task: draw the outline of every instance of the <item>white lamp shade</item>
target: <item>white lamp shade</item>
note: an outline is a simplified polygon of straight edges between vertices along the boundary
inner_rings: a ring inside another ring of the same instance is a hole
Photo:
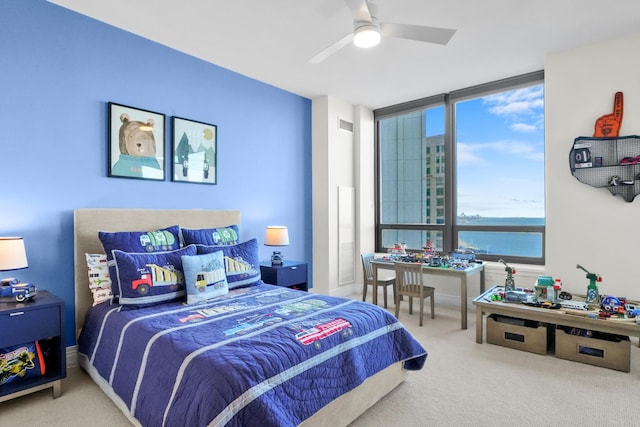
[[[0,237],[0,271],[20,269],[29,267],[28,266],[23,238],[19,237]]]
[[[289,241],[288,228],[285,226],[268,226],[266,229],[265,241],[265,245],[270,246],[284,246],[289,245]]]

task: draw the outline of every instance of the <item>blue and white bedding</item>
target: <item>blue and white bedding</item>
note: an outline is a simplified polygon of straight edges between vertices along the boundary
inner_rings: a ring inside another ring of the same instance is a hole
[[[364,380],[398,361],[403,361],[406,370],[420,370],[428,354],[393,315],[376,306],[352,300],[319,295],[260,283],[254,286],[233,289],[228,294],[198,305],[175,302],[135,309],[106,302],[92,307],[87,314],[79,341],[79,354],[83,365],[93,376],[98,375],[121,400],[130,416],[144,426],[289,426],[298,425],[334,399],[361,384]]]

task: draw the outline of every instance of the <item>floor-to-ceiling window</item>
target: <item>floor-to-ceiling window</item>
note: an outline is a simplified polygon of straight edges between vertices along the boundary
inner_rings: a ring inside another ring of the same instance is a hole
[[[482,85],[375,111],[377,147],[377,251],[383,251],[397,243],[405,243],[410,250],[421,250],[427,245],[444,254],[454,249],[471,249],[488,261],[506,258],[512,262],[544,263],[544,99],[543,72],[531,74]]]

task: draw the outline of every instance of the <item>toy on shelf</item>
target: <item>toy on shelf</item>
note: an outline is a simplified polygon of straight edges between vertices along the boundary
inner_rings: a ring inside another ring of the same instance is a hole
[[[595,273],[591,273],[583,267],[581,265],[577,264],[576,268],[581,269],[587,273],[585,278],[589,279],[589,285],[587,286],[586,303],[600,305],[601,302],[597,284],[597,282],[602,282],[602,277]]]

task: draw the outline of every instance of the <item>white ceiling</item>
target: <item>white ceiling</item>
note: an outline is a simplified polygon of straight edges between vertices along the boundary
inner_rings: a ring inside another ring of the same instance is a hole
[[[350,103],[374,109],[543,69],[545,54],[591,44],[637,31],[640,26],[640,0],[632,0],[447,0],[376,0],[381,21],[457,29],[448,45],[444,46],[400,39],[386,38],[376,47],[365,50],[349,45],[318,65],[306,63],[311,57],[353,30],[352,15],[342,0],[50,0],[54,3],[239,73],[308,98],[329,95]],[[614,65],[624,66],[625,58],[594,58],[593,61],[609,61]]]

